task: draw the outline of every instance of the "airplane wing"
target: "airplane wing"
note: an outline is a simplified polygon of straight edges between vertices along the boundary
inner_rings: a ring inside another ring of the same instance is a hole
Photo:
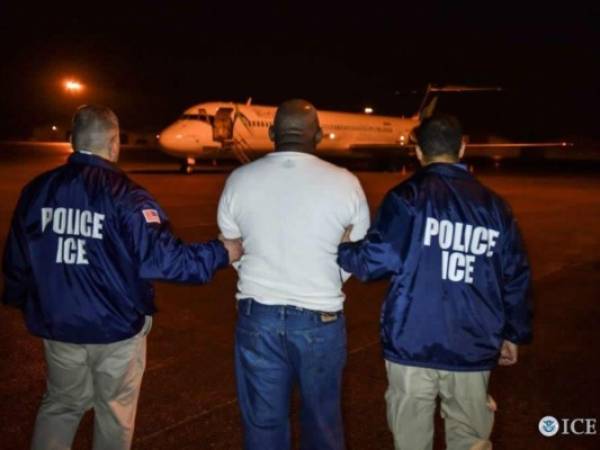
[[[412,152],[415,148],[415,144],[395,144],[397,145],[389,144],[356,144],[349,147],[350,151],[356,153],[372,154],[376,154],[397,153],[402,151],[407,152]]]
[[[516,142],[515,143],[511,142],[485,143],[476,143],[466,142],[466,149],[473,148],[483,148],[481,149],[490,148],[532,148],[537,147],[542,148],[565,147],[572,147],[574,143],[564,142],[524,142],[520,143]]]
[[[408,144],[360,144],[350,145],[350,153],[358,157],[370,156],[376,158],[392,158],[400,156],[414,156],[416,146],[410,143]]]
[[[574,143],[566,142],[502,142],[494,143],[486,142],[484,143],[466,142],[466,149],[477,149],[526,148],[545,148],[568,147],[572,147]],[[413,152],[415,148],[415,144],[410,143],[408,144],[358,144],[349,146],[350,151],[355,153],[374,154],[383,154],[403,152]]]

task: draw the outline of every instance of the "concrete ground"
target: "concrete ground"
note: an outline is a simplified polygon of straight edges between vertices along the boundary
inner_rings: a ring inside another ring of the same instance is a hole
[[[480,171],[474,167],[481,180],[509,200],[521,225],[533,264],[536,312],[534,344],[522,349],[518,366],[497,369],[492,376],[491,391],[499,406],[493,439],[496,450],[599,449],[599,436],[563,436],[544,439],[537,430],[541,417],[600,419],[600,360],[598,352],[600,337],[600,181],[597,171],[584,166],[562,168],[555,163],[549,168],[503,170],[503,166]],[[233,379],[233,344],[235,271],[228,269],[219,273],[211,284],[203,287],[157,283],[157,304],[160,310],[149,338],[148,365],[143,384],[133,448],[138,449],[241,449],[241,433]],[[387,429],[383,397],[386,381],[378,338],[379,311],[386,283],[380,282],[364,285],[352,279],[346,286],[349,354],[344,386],[344,411],[348,448],[352,450],[380,450],[393,449],[391,436]],[[125,149],[122,164],[133,179],[150,189],[170,216],[177,233],[186,240],[205,240],[216,236],[215,212],[217,200],[229,170],[210,167],[189,176],[178,175],[176,162],[151,149]],[[0,449],[27,449],[37,407],[44,390],[45,368],[40,340],[27,334],[18,311],[0,307]],[[62,162],[69,152],[65,145],[0,145],[0,243],[3,247],[10,217],[22,186],[34,176]],[[407,176],[401,173],[357,172],[374,211],[387,190]],[[93,415],[87,414],[76,438],[75,449],[90,448]],[[438,418],[436,449],[443,448],[443,428]],[[292,417],[297,422],[296,406]]]

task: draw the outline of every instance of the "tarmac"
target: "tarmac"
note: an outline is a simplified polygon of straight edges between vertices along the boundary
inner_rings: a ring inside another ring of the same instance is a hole
[[[494,370],[490,390],[499,407],[492,437],[495,450],[600,449],[599,435],[563,435],[547,438],[538,433],[538,422],[547,414],[560,419],[590,418],[600,420],[600,281],[600,179],[597,165],[536,161],[525,164],[497,161],[492,164],[473,161],[475,175],[510,202],[521,227],[533,266],[535,310],[533,344],[522,348],[517,366]],[[241,429],[234,385],[233,350],[235,271],[230,268],[218,273],[210,285],[200,286],[156,283],[158,309],[148,346],[148,362],[141,393],[133,448],[146,450],[241,449]],[[353,278],[345,285],[349,356],[344,380],[343,405],[348,450],[385,450],[394,448],[387,426],[384,399],[386,381],[378,334],[380,307],[387,283],[362,284]],[[201,241],[216,237],[216,203],[232,164],[200,167],[192,176],[178,174],[178,162],[151,148],[127,148],[123,150],[121,167],[154,195],[169,215],[176,233],[187,241]],[[18,310],[0,306],[0,449],[27,449],[36,413],[45,385],[45,369],[41,339],[28,335]],[[11,216],[22,187],[36,175],[64,162],[70,150],[65,144],[4,144],[0,144],[0,244],[3,248]],[[373,214],[387,190],[411,174],[414,163],[407,163],[407,172],[355,171],[363,185]],[[89,412],[83,419],[73,449],[91,449],[93,417]],[[292,414],[294,425],[294,448],[298,448],[298,401],[296,397]],[[436,450],[444,448],[442,420],[436,419]]]

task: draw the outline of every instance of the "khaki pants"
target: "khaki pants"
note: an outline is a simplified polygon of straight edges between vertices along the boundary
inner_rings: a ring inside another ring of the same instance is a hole
[[[151,318],[147,317],[145,325],[139,334],[129,339],[109,344],[99,344],[79,345],[48,340],[44,340],[45,354],[48,368],[47,389],[38,412],[32,443],[32,450],[66,450],[70,449],[81,418],[88,409],[93,408],[95,416],[93,446],[94,450],[123,450],[131,448],[138,399],[146,360],[146,337],[151,327]]]
[[[436,405],[436,399],[439,395],[441,399],[441,412],[445,422],[446,445],[448,450],[486,450],[492,448],[489,438],[493,425],[494,414],[487,405],[487,389],[490,371],[478,372],[458,372],[430,369],[401,365],[385,361],[389,385],[385,395],[388,423],[394,437],[395,450],[431,450],[433,443],[433,417]]]

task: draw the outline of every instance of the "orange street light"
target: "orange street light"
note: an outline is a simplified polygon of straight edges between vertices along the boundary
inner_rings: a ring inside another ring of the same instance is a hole
[[[69,92],[74,93],[75,93],[79,92],[83,90],[83,86],[80,82],[73,80],[66,80],[64,84],[65,89]]]

